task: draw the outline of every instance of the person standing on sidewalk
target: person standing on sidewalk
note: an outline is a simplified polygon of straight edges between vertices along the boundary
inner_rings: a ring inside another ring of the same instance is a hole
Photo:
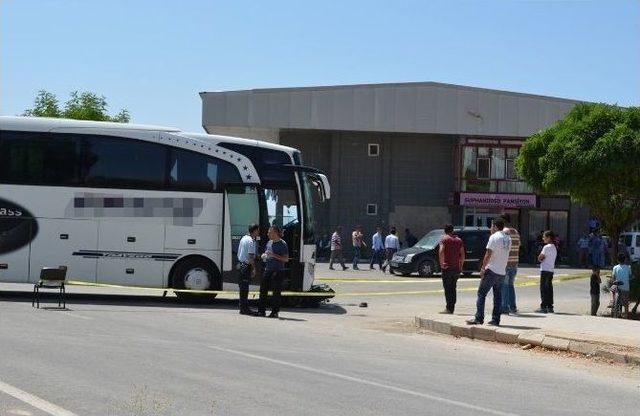
[[[264,270],[260,287],[259,304],[257,316],[266,316],[266,307],[268,291],[272,290],[270,318],[278,318],[280,305],[281,291],[284,266],[289,260],[288,246],[285,241],[281,238],[282,234],[279,228],[275,225],[270,227],[268,233],[269,241],[264,252],[261,257],[266,263]]]
[[[409,248],[414,246],[418,241],[418,239],[411,232],[409,228],[405,228],[405,245],[407,245],[403,248]]]
[[[554,313],[553,285],[552,282],[554,274],[554,270],[557,253],[557,248],[553,242],[555,236],[553,231],[548,230],[543,233],[543,240],[545,244],[538,258],[540,262],[540,284],[541,304],[540,309],[536,310],[537,313]]]
[[[492,319],[488,325],[496,326],[500,326],[501,310],[501,290],[506,271],[511,245],[511,238],[507,233],[503,232],[505,223],[503,219],[498,217],[492,221],[491,232],[492,233],[487,244],[486,251],[480,273],[481,278],[477,295],[477,309],[475,317],[466,323],[470,325],[478,325],[484,323],[484,313],[486,296],[491,289],[493,292],[493,303]]]
[[[518,270],[520,243],[520,235],[517,229],[512,226],[511,222],[511,218],[509,214],[504,214],[502,217],[505,223],[505,227],[503,231],[511,237],[511,246],[504,282],[502,288],[502,295],[501,309],[503,314],[517,313],[515,286],[515,279]]]
[[[364,243],[363,238],[364,237],[363,232],[363,228],[360,224],[352,233],[352,243],[354,252],[353,257],[353,270],[359,270],[358,263],[361,257],[361,251],[363,246],[366,247],[366,243]]]
[[[583,235],[578,241],[577,246],[578,244],[579,262],[581,267],[586,268],[588,267],[589,251],[589,239],[587,235]]]
[[[623,253],[618,253],[618,264],[613,267],[612,276],[612,281],[618,281],[622,283],[617,289],[620,300],[625,310],[625,318],[629,319],[629,305],[630,281],[632,272],[629,264],[627,264],[627,256]]]
[[[462,240],[458,236],[454,234],[454,230],[453,225],[449,224],[444,226],[445,235],[441,240],[439,246],[439,261],[442,272],[442,281],[445,295],[446,305],[445,314],[453,314],[455,307],[457,295],[457,281],[463,268],[465,257],[465,252]]]
[[[379,266],[380,270],[382,270],[383,262],[383,256],[385,248],[384,243],[382,228],[380,227],[376,227],[376,233],[372,237],[372,243],[371,250],[370,269],[373,270],[374,268],[373,266],[376,262]]]
[[[239,272],[239,304],[240,314],[247,315],[254,315],[248,304],[248,296],[250,279],[256,277],[256,240],[259,234],[259,225],[253,224],[248,227],[248,234],[242,237],[239,243],[237,255],[237,269]]]
[[[597,316],[597,312],[599,308],[600,304],[600,286],[601,282],[600,271],[599,269],[594,267],[590,279],[590,285],[591,307],[591,316]]]
[[[392,260],[393,256],[400,248],[400,241],[396,234],[396,227],[391,227],[389,235],[385,238],[386,259],[382,267],[383,272],[386,272],[386,268]]]
[[[591,261],[592,267],[596,267],[601,270],[605,265],[605,243],[602,237],[598,232],[594,232],[590,240],[589,245],[591,253]]]
[[[341,264],[343,271],[348,268],[345,264],[344,260],[342,243],[341,236],[342,228],[341,226],[337,226],[331,238],[331,251],[329,265],[329,270],[334,270],[333,265],[334,262],[338,262]]]

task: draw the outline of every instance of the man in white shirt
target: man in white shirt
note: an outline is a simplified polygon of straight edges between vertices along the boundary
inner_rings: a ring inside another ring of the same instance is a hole
[[[400,242],[396,234],[396,227],[391,227],[389,235],[385,238],[386,256],[386,260],[382,267],[383,272],[385,272],[387,267],[393,256],[400,248]]]
[[[376,262],[379,266],[380,270],[382,270],[383,262],[384,246],[382,228],[377,226],[376,232],[372,237],[372,243],[371,247],[372,251],[370,262],[370,269],[373,270],[374,268],[373,266]]]
[[[259,225],[253,224],[248,227],[248,234],[242,237],[239,243],[237,255],[238,262],[237,269],[239,272],[239,300],[240,314],[247,315],[254,315],[248,304],[248,297],[250,278],[255,278],[256,274],[256,240],[259,234]]]
[[[492,319],[488,324],[494,326],[499,326],[501,314],[501,291],[509,258],[509,254],[511,247],[511,239],[509,235],[504,232],[505,223],[503,218],[495,218],[492,223],[491,230],[491,235],[487,244],[486,251],[480,273],[481,279],[477,295],[477,311],[475,317],[466,322],[471,325],[478,325],[484,323],[485,300],[489,290],[493,290],[493,304]]]
[[[536,310],[537,313],[554,313],[553,288],[552,282],[557,254],[557,249],[554,243],[555,235],[553,231],[544,231],[543,238],[545,244],[538,258],[540,262],[540,272],[541,270],[540,284],[541,304],[540,309]]]

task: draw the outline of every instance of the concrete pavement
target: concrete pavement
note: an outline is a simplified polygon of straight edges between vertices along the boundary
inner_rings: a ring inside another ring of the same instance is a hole
[[[282,320],[238,316],[234,302],[220,301],[209,307],[175,306],[167,300],[152,300],[146,297],[129,297],[110,301],[82,295],[70,300],[69,311],[33,310],[27,297],[7,295],[0,298],[0,380],[77,415],[322,415],[333,414],[366,415],[376,414],[479,415],[601,414],[611,409],[610,397],[615,397],[617,410],[631,414],[637,410],[638,375],[625,368],[614,368],[539,354],[534,361],[531,353],[500,345],[416,334],[401,321],[379,320],[371,310],[345,305],[328,305],[316,310],[284,310]],[[10,400],[7,407],[14,414],[39,414],[27,403]],[[0,399],[4,403],[8,396],[0,392]]]
[[[568,314],[548,314],[525,313],[513,315],[502,315],[500,328],[483,325],[470,326],[466,322],[468,316],[432,314],[414,317],[416,326],[432,331],[449,335],[513,344],[541,346],[549,349],[567,351],[593,356],[599,356],[620,362],[640,365],[640,325],[637,321]]]
[[[443,296],[438,278],[409,280],[363,272],[352,275],[365,282],[340,282],[340,293],[332,302],[317,309],[283,309],[280,320],[239,316],[233,296],[223,296],[210,305],[180,305],[171,294],[163,299],[158,293],[136,290],[71,287],[67,311],[31,309],[29,287],[24,285],[1,285],[0,303],[0,382],[76,415],[325,415],[329,414],[526,415],[554,414],[581,415],[610,413],[613,396],[620,414],[637,412],[640,379],[637,369],[516,349],[508,345],[417,333],[411,318],[443,309]],[[556,285],[557,311],[578,314],[588,310],[588,280],[578,278]],[[28,397],[19,399],[4,391],[0,383],[0,414],[17,415],[57,414],[40,411]],[[478,280],[461,278],[458,313],[466,315],[472,312]],[[523,286],[517,290],[520,310],[529,310],[537,305],[539,297],[537,286]],[[383,291],[396,293],[423,289],[429,293],[369,295]],[[318,272],[320,276],[339,280],[345,277]],[[369,302],[367,308],[357,307],[361,301]]]

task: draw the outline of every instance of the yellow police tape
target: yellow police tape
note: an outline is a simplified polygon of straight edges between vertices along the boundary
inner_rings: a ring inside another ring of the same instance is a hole
[[[330,282],[366,283],[441,283],[440,277],[432,277],[428,278],[422,277],[418,277],[411,279],[380,280],[378,279],[354,278],[341,278],[319,277],[314,279],[315,281]],[[557,274],[553,276],[557,278],[576,276],[585,276],[581,274]],[[480,280],[480,276],[475,276],[471,277],[465,277],[463,281],[476,281]],[[527,275],[525,276],[518,276],[524,278],[539,278],[539,275]]]
[[[157,288],[137,286],[130,286],[120,285],[101,283],[97,283],[81,281],[70,280],[65,282],[68,285],[94,287],[140,290],[162,292],[168,292],[168,291],[184,293],[203,294],[222,294],[239,295],[239,291],[235,290],[201,290],[185,289],[163,288]],[[335,296],[336,292],[303,292],[283,291],[280,296],[302,297],[300,296],[311,297],[322,297],[327,298]],[[259,291],[250,291],[249,295],[258,295]]]
[[[281,295],[288,297],[316,297],[331,298],[336,296],[345,297],[384,296],[401,295],[420,295],[427,294],[444,293],[444,289],[438,289],[434,290],[402,291],[380,292],[352,292],[348,293],[332,292],[303,292],[283,291]],[[130,286],[70,280],[65,283],[69,285],[110,288],[141,290],[161,292],[166,292],[171,291],[175,292],[199,294],[208,294],[239,295],[239,291],[235,290],[197,290],[187,289],[157,288],[134,286]],[[557,283],[567,281],[585,278],[589,276],[583,275],[559,275],[560,278],[556,280]],[[517,287],[526,287],[539,285],[538,281],[530,281],[528,282],[519,282],[514,285]],[[471,287],[469,288],[459,288],[458,291],[466,292],[469,291],[477,291],[477,288]],[[250,291],[249,295],[259,295],[259,291]],[[371,279],[371,283],[379,283],[385,281],[379,281]],[[343,281],[349,281],[349,278]],[[397,282],[395,281],[386,281],[389,282]],[[561,276],[567,276],[562,278]]]

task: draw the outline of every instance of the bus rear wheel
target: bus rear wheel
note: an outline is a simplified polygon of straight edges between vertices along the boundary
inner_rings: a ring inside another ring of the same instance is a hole
[[[218,276],[216,272],[209,262],[204,259],[197,258],[187,260],[177,265],[172,276],[172,288],[176,289],[199,290],[205,291],[214,289],[217,285],[216,284]],[[217,293],[191,293],[176,291],[176,295],[180,301],[194,303],[203,303],[211,301],[216,297]]]

